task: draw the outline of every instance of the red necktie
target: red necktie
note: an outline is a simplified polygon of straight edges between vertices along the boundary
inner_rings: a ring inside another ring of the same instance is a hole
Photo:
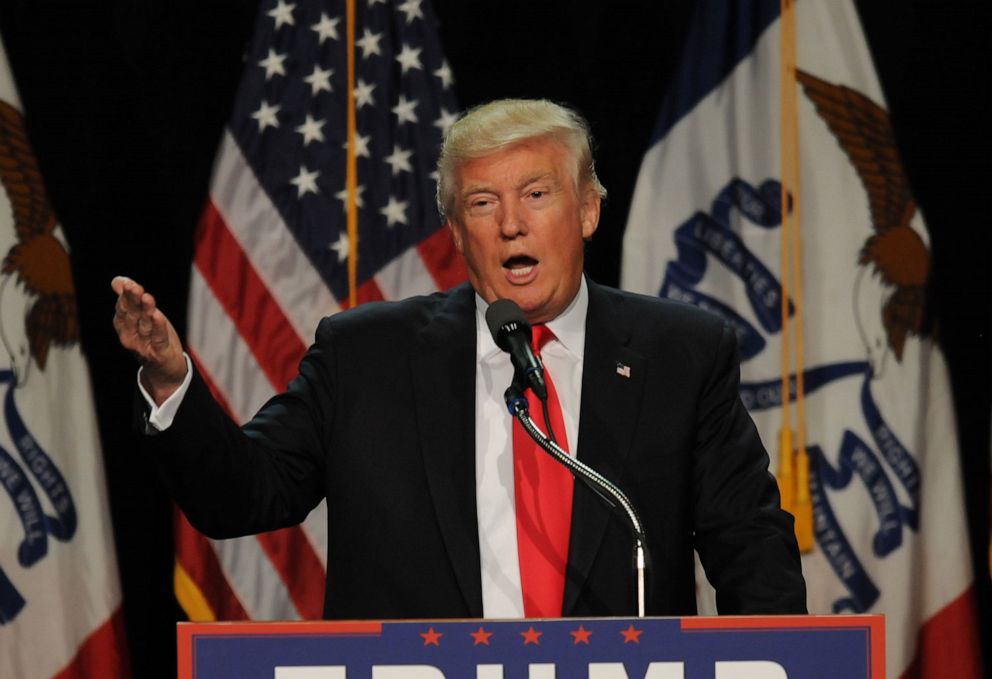
[[[568,552],[573,489],[573,478],[570,472],[553,459],[530,438],[518,422],[514,420],[513,437],[515,500],[518,552],[525,617],[560,617],[562,613],[565,568]],[[552,427],[561,448],[567,451],[568,447],[560,403],[549,372],[544,374],[548,392],[548,409]],[[555,336],[545,325],[534,325],[532,346],[537,354]],[[544,427],[541,402],[529,388],[527,394],[530,415],[543,431]]]

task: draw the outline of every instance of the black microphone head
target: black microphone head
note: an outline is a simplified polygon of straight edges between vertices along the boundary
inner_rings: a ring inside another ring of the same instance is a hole
[[[494,340],[498,347],[504,351],[510,351],[507,337],[510,332],[521,330],[526,334],[528,345],[532,334],[531,327],[519,305],[510,299],[498,299],[488,306],[485,315],[486,321]]]

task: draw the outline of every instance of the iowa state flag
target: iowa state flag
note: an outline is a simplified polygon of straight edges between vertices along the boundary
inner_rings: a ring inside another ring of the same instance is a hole
[[[3,48],[0,44],[0,332],[0,613],[0,677],[119,678],[128,676],[120,592],[104,476],[88,373],[79,345],[79,326],[69,256],[61,229],[50,206],[26,132],[17,93]]]
[[[956,435],[944,358],[933,340],[928,235],[902,169],[882,95],[855,11],[850,2],[721,1],[700,3],[677,78],[662,109],[654,140],[642,163],[625,237],[622,282],[626,289],[682,300],[721,314],[736,331],[742,355],[742,394],[768,448],[786,507],[796,515],[811,613],[885,613],[890,677],[977,677],[981,672]]]

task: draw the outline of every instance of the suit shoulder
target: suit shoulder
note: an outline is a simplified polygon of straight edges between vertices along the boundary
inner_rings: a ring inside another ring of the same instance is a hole
[[[323,318],[318,326],[318,336],[324,332],[333,332],[338,334],[373,333],[414,327],[426,323],[434,311],[446,298],[448,293],[438,293],[416,296],[401,300],[368,302],[357,307]]]
[[[625,291],[597,285],[598,292],[613,313],[627,319],[638,319],[640,324],[650,325],[662,329],[674,330],[678,332],[695,331],[702,333],[721,333],[726,325],[725,320],[717,314],[687,303],[675,300]]]

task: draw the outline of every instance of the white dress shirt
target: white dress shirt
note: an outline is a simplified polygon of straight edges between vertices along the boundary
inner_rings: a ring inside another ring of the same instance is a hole
[[[502,395],[513,379],[513,368],[508,355],[497,347],[485,321],[486,302],[476,295],[477,352],[476,399],[476,485],[484,617],[490,618],[523,618],[524,612],[518,556],[514,496],[512,416],[508,412]],[[568,451],[574,456],[578,448],[578,433],[588,291],[583,277],[577,296],[563,313],[547,324],[556,337],[542,348],[541,358],[556,387],[563,415]],[[531,413],[534,420],[544,429],[542,413]]]

